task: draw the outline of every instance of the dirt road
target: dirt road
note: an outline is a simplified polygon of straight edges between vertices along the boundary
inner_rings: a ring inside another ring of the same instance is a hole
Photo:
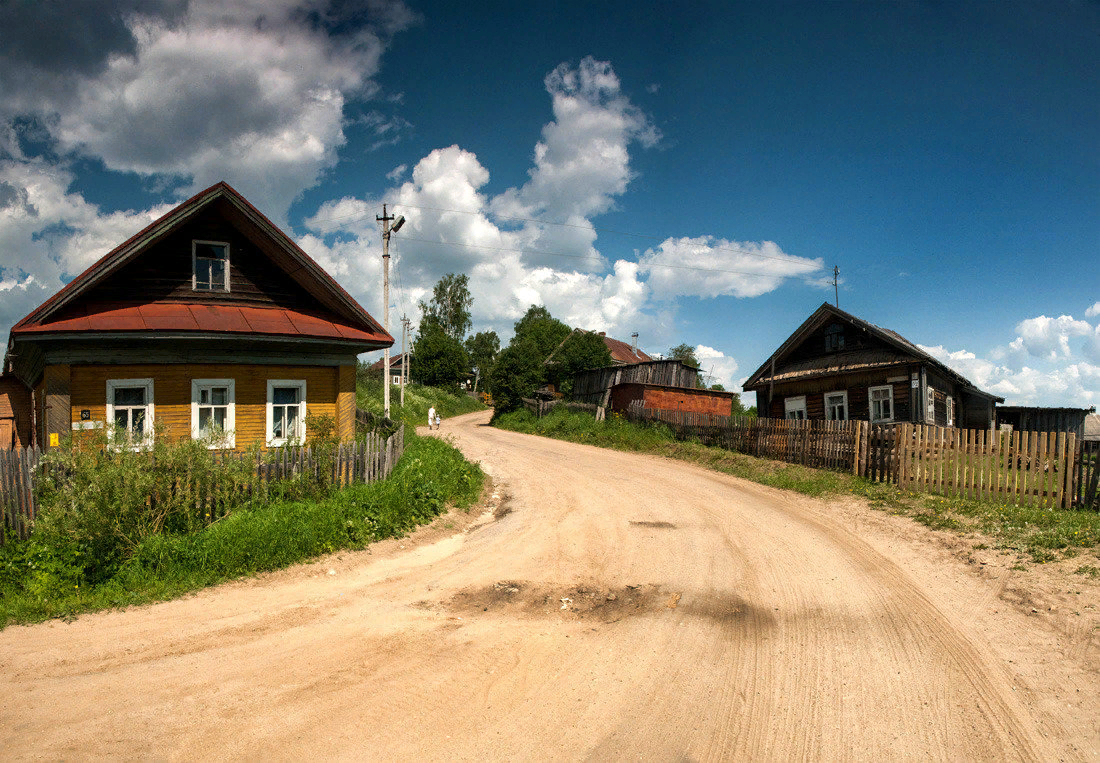
[[[1098,653],[1095,619],[1075,633],[1005,601],[1009,572],[971,575],[950,551],[906,536],[916,525],[845,504],[825,504],[663,459],[616,453],[489,429],[485,413],[445,421],[442,432],[483,465],[496,486],[487,510],[473,525],[463,516],[444,519],[425,534],[212,590],[168,604],[0,631],[0,753],[6,759],[47,758],[444,759],[1083,760],[1100,758]]]

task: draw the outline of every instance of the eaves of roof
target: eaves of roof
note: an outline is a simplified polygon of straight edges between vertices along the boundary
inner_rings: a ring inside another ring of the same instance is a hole
[[[345,322],[334,316],[322,316],[281,308],[202,304],[154,303],[138,305],[102,305],[82,314],[41,325],[18,325],[11,330],[13,338],[44,338],[61,334],[163,333],[246,334],[336,340],[364,345],[368,349],[384,346],[393,340],[383,332],[370,332]]]

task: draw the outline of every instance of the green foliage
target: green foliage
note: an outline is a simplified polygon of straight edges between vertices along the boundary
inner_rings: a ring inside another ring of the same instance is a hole
[[[450,273],[442,277],[433,290],[433,297],[429,303],[420,302],[419,306],[422,312],[421,330],[428,324],[438,327],[449,337],[461,343],[472,324],[470,310],[473,300],[468,288],[469,279],[467,275]]]
[[[553,318],[545,307],[532,305],[521,319],[514,324],[515,333],[508,347],[500,353],[489,377],[489,391],[493,394],[495,412],[493,416],[518,409],[522,404],[522,398],[531,396],[534,392],[548,378],[544,362],[570,333],[570,328],[560,321]]]
[[[500,341],[498,335],[493,331],[480,332],[466,340],[465,345],[471,367],[476,373],[479,381],[488,378],[492,370],[493,365],[500,350]]]
[[[589,332],[574,332],[564,342],[553,355],[552,363],[547,367],[547,378],[559,391],[567,394],[571,392],[573,376],[578,372],[590,369],[606,367],[612,364],[611,354],[602,338],[597,334]]]
[[[695,355],[695,347],[684,343],[668,349],[667,359],[674,359],[679,360],[686,365],[698,369],[700,364]]]
[[[24,622],[164,599],[240,576],[275,569],[346,548],[360,548],[375,540],[401,535],[438,514],[447,502],[466,508],[479,497],[484,477],[479,467],[465,461],[457,450],[439,438],[422,438],[406,430],[406,451],[388,480],[340,489],[321,499],[245,503],[219,521],[187,532],[162,532],[144,535],[109,571],[103,569],[95,581],[86,576],[88,548],[78,536],[64,533],[41,533],[38,525],[29,541],[10,541],[0,549],[0,628],[14,622]]]
[[[421,383],[430,386],[455,386],[469,370],[469,359],[463,343],[446,332],[441,325],[433,321],[426,321],[421,324],[419,333],[413,347],[413,356],[415,360],[415,372],[417,380]]]

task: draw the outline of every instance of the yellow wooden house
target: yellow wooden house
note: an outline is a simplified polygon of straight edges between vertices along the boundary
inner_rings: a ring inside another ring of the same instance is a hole
[[[203,438],[213,447],[243,450],[256,441],[266,447],[309,441],[308,415],[331,416],[342,442],[354,438],[356,355],[392,345],[394,339],[310,257],[231,187],[221,182],[191,198],[100,259],[12,328],[3,369],[28,389],[34,440],[45,448],[59,444],[69,432],[105,428],[139,446],[157,433],[172,439]]]

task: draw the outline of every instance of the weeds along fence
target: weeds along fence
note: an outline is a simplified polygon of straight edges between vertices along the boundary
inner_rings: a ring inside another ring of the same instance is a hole
[[[271,487],[283,481],[302,478],[339,485],[374,482],[388,477],[404,452],[404,425],[400,425],[388,438],[376,432],[366,433],[358,442],[338,445],[332,449],[291,446],[268,450],[255,455],[230,451],[221,451],[211,454],[217,466],[229,467],[231,463],[254,460],[253,469],[217,469],[202,476],[179,475],[172,487],[173,499],[185,495],[189,505],[193,505],[197,516],[210,522],[224,515],[228,506],[240,503],[242,498],[266,495]],[[43,461],[44,452],[38,448],[0,450],[0,506],[5,527],[17,538],[28,538],[38,513],[36,490],[39,480],[52,468],[52,476],[58,476],[57,466]],[[5,533],[0,531],[0,545],[4,542]],[[156,466],[150,453],[150,469]]]
[[[876,481],[893,483],[908,491],[933,493],[945,496],[1007,501],[1044,507],[1100,509],[1100,443],[1077,443],[1073,433],[1011,432],[949,428],[905,423],[875,426],[863,421],[815,421],[752,418],[638,408],[626,412],[632,420],[664,423],[681,439],[691,439],[745,454],[813,467],[845,471]]]

